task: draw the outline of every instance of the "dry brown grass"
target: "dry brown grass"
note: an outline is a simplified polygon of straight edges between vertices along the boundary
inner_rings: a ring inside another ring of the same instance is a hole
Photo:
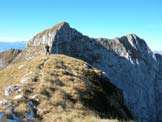
[[[28,110],[28,102],[31,98],[37,101],[37,107],[36,118],[32,121],[55,122],[96,122],[108,121],[112,118],[124,119],[127,120],[131,118],[131,116],[123,105],[123,99],[121,93],[111,84],[106,80],[108,83],[105,84],[106,88],[104,88],[102,82],[104,79],[100,78],[100,71],[94,68],[88,69],[84,67],[85,62],[77,59],[72,58],[62,55],[51,55],[47,56],[43,56],[39,57],[7,67],[6,69],[0,71],[0,82],[1,86],[0,93],[0,99],[6,99],[12,103],[15,107],[15,113],[23,118]],[[15,100],[14,98],[16,94],[12,94],[8,97],[4,95],[4,89],[8,86],[13,84],[17,84],[23,88],[21,93],[25,98],[22,100]],[[113,104],[110,100],[115,100],[114,107],[116,104],[119,108],[112,108],[108,111],[104,112],[101,108],[105,109],[103,104],[105,104],[105,107],[109,107],[109,104]],[[9,104],[0,106],[0,110],[5,111]],[[25,77],[28,77],[28,80],[24,83],[19,82]],[[105,102],[109,103],[102,103],[102,99],[105,100],[105,98],[110,98]]]

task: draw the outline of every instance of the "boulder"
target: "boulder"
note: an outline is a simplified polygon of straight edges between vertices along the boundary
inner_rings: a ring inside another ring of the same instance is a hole
[[[11,85],[5,88],[5,96],[8,96],[12,94],[13,93],[19,93],[23,90],[18,86],[14,85]]]
[[[5,100],[0,100],[0,105],[6,105],[8,102],[8,100],[3,99]]]

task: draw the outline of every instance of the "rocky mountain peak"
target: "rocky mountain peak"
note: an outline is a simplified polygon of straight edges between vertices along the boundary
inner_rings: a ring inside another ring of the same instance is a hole
[[[58,31],[66,29],[66,30],[70,28],[69,24],[66,22],[62,22],[58,24],[57,24],[51,28],[45,30],[41,32],[36,35],[30,40],[29,41],[27,45],[28,46],[36,46],[43,45],[47,45],[51,46],[52,44],[53,39],[57,33]]]
[[[69,23],[64,21],[58,24],[62,26],[60,27],[64,26],[65,27],[70,27]]]
[[[51,28],[46,30],[48,32],[53,32],[59,30],[63,28],[70,28],[70,27],[69,23],[65,22],[61,22],[55,25]],[[42,32],[42,34],[43,34],[43,33]]]
[[[133,34],[129,34],[128,33],[127,38],[132,39],[140,38],[137,36],[138,35],[131,33]]]
[[[48,29],[40,33],[35,36],[30,40],[29,39],[28,45],[24,51],[16,58],[15,62],[19,62],[21,61],[28,60],[37,56],[44,55],[46,51],[44,47],[45,45],[49,45],[50,49],[49,52],[52,54],[62,54],[84,60],[93,66],[105,72],[106,74],[115,85],[122,90],[126,104],[133,114],[139,121],[146,122],[156,122],[157,119],[162,120],[161,112],[162,108],[157,109],[161,102],[159,97],[162,93],[160,89],[162,85],[162,75],[158,73],[162,71],[162,63],[157,63],[156,58],[144,40],[134,34],[130,34],[119,38],[112,39],[108,39],[102,38],[100,39],[90,38],[81,34],[81,33],[74,29],[70,27],[67,23],[63,22],[63,23],[57,25],[50,29]],[[154,86],[160,86],[157,90]],[[133,97],[137,95],[139,97]]]
[[[127,43],[129,43],[133,48],[142,52],[147,52],[147,54],[150,50],[151,51],[145,41],[139,37],[135,34],[129,34],[126,36],[120,38],[125,38],[121,40],[123,41],[127,41]],[[125,39],[126,38],[128,39]]]

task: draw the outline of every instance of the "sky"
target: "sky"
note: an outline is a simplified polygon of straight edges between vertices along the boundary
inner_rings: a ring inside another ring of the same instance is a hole
[[[102,37],[106,38],[110,38],[120,37],[131,33],[135,34],[144,39],[149,46],[153,50],[162,50],[162,0],[0,0],[0,41],[26,41],[33,37],[36,34],[60,22],[65,21],[69,23],[71,27],[75,28],[84,34],[89,36],[98,38]]]

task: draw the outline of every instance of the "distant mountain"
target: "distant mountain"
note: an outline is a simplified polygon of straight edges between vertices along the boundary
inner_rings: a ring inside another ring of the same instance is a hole
[[[21,50],[25,48],[26,42],[24,41],[20,41],[22,42],[0,42],[0,52],[11,49],[12,48],[17,49],[21,49]]]
[[[158,54],[162,54],[162,51],[153,51],[155,55],[157,52]]]
[[[21,51],[22,50],[14,49],[10,49],[2,52],[0,52],[0,69],[5,67],[9,65],[14,59]]]

